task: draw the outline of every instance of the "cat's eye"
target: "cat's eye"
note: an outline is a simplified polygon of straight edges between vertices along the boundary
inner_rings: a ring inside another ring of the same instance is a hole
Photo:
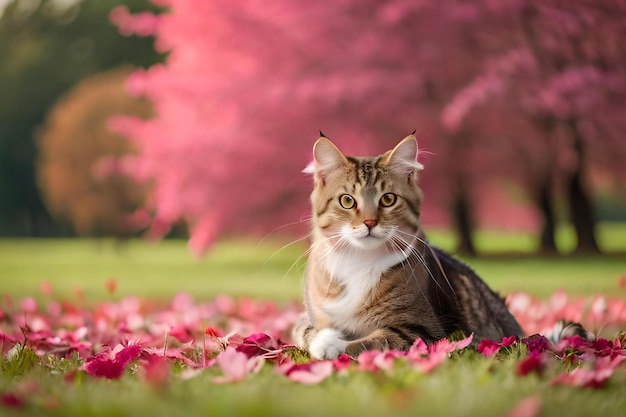
[[[355,200],[351,195],[347,194],[344,194],[339,197],[339,202],[341,206],[345,209],[351,209],[356,205],[356,201]]]
[[[394,205],[397,200],[397,196],[393,193],[386,193],[381,197],[380,201],[380,205],[384,207],[389,207],[393,205]]]

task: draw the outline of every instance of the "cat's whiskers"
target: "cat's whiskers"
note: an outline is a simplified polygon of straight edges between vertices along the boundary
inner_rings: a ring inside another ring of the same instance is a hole
[[[418,236],[398,229],[398,232],[413,238],[423,244],[424,248],[429,250],[435,260],[440,271],[453,294],[456,295],[456,293],[445,272],[437,255],[428,242]],[[439,287],[443,290],[428,267],[424,254],[420,254],[416,249],[415,251],[419,257],[420,262],[424,265],[429,274],[430,277],[436,282]],[[405,240],[399,236],[397,237],[403,240]]]
[[[290,246],[303,241],[310,237],[311,237],[311,233],[301,237],[291,241],[285,244],[281,247],[272,253],[265,261],[263,265],[264,268],[270,260],[271,261],[277,254],[278,254]],[[297,261],[301,259],[302,255],[297,259]]]
[[[403,258],[399,257],[401,263],[405,263],[409,268],[411,273],[407,275],[406,281],[408,282],[410,279],[414,279],[420,292],[425,299],[427,299],[426,295],[423,290],[419,280],[416,275],[415,270],[412,265],[409,261],[410,257],[417,251],[414,247],[407,245],[406,241],[397,235],[393,235],[389,242],[396,247],[404,254],[406,254],[405,250],[400,246],[403,244],[410,247],[409,254]],[[419,253],[417,253],[418,260],[422,263]],[[426,269],[428,272],[428,268],[426,265]]]
[[[314,261],[315,263],[326,262],[328,257],[331,253],[343,250],[346,245],[348,245],[347,239],[343,236],[341,232],[339,232],[332,235],[323,237],[323,238],[312,243],[310,248],[308,252],[311,253],[315,249],[324,245],[325,247],[322,253],[319,254]]]
[[[288,223],[277,227],[266,234],[260,239],[255,248],[257,249],[263,245],[270,236],[278,231],[286,228],[292,226],[310,222],[312,218],[312,215],[302,216],[300,220]],[[312,233],[308,233],[303,236],[293,240],[285,244],[270,255],[263,263],[262,267],[265,268],[272,259],[281,252],[291,246],[312,237]],[[291,271],[292,271],[303,258],[309,254],[310,250],[310,245],[309,248],[295,260],[285,272],[283,278]]]

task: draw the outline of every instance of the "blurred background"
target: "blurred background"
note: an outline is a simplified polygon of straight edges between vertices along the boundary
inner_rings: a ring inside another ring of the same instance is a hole
[[[618,0],[540,1],[385,0],[296,5],[289,1],[161,0],[0,0],[0,237],[188,237],[195,253],[204,253],[218,238],[235,236],[302,235],[306,229],[311,179],[300,172],[311,159],[311,148],[321,130],[347,154],[380,154],[416,128],[424,170],[419,181],[426,194],[422,215],[424,227],[452,232],[457,252],[476,255],[476,232],[497,229],[532,238],[531,250],[543,254],[622,252],[626,247],[606,240],[601,230],[626,231],[626,58],[626,6]],[[558,244],[563,229],[570,238],[568,246]]]

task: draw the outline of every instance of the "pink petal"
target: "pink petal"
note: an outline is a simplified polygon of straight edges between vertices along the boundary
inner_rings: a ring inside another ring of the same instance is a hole
[[[292,380],[304,384],[318,384],[332,374],[333,370],[333,361],[315,361],[307,364],[297,365],[293,365],[286,370],[285,375]]]
[[[157,355],[149,355],[146,359],[145,363],[143,364],[145,380],[153,386],[163,386],[167,381],[171,373],[172,366],[172,362],[163,356]]]
[[[95,377],[103,377],[109,379],[117,379],[121,377],[125,369],[122,365],[110,359],[107,353],[103,352],[86,359],[82,369],[88,374]]]
[[[332,362],[335,369],[336,370],[341,370],[345,369],[349,367],[352,361],[351,357],[348,355],[344,353],[345,354],[342,354]]]
[[[37,308],[37,303],[33,297],[25,297],[22,301],[21,306],[23,311],[27,313],[34,313],[37,311],[38,307]]]
[[[478,352],[488,357],[495,355],[501,349],[501,344],[497,342],[490,340],[485,339],[481,340],[477,348]]]
[[[517,342],[517,337],[515,336],[510,336],[508,337],[503,337],[502,342],[502,346],[507,347],[509,347]]]
[[[427,356],[422,357],[422,359],[418,361],[412,361],[413,366],[425,373],[429,373],[443,363],[448,357],[448,353],[444,351],[440,351],[438,352],[434,352]]]
[[[418,338],[413,344],[410,349],[409,352],[412,354],[427,354],[428,352],[428,347],[424,341],[420,338]]]
[[[250,373],[254,370],[258,363],[258,359],[254,357],[249,359],[247,355],[229,346],[224,352],[219,355],[216,360],[217,364],[224,373],[226,375],[222,378],[215,378],[214,382],[222,383],[229,382],[237,382],[242,380]]]
[[[516,370],[517,374],[521,376],[525,376],[534,371],[538,371],[538,372],[542,370],[544,365],[544,361],[542,355],[539,353],[531,353],[530,355],[519,363]]]
[[[268,353],[277,351],[273,341],[269,335],[262,333],[255,333],[243,339],[240,345],[235,348],[239,352],[244,353],[250,358],[256,356],[262,356]]]
[[[463,349],[470,345],[473,340],[473,336],[474,334],[473,333],[468,336],[468,337],[464,339],[453,343],[455,347],[455,350],[458,350]]]

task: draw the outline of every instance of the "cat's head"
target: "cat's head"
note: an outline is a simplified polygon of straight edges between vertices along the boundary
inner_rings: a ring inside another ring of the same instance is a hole
[[[311,196],[314,236],[336,240],[342,240],[351,247],[366,250],[372,250],[385,246],[390,249],[398,249],[413,241],[419,230],[419,216],[422,194],[417,184],[417,172],[424,167],[416,161],[418,149],[416,137],[412,134],[402,140],[394,149],[376,157],[353,157],[344,155],[329,139],[323,136],[318,139],[313,148],[314,163],[306,169],[315,176],[314,189]]]

